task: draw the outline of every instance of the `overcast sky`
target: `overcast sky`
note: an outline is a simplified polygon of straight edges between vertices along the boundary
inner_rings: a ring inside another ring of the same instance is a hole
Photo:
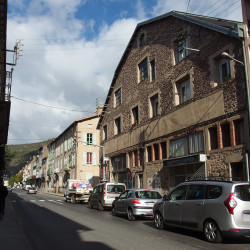
[[[140,22],[173,10],[193,13],[233,20],[242,21],[241,4],[240,0],[116,0],[8,0],[7,43],[7,49],[13,49],[17,41],[21,42],[20,50],[21,55],[13,72],[11,97],[11,107],[8,144],[14,144],[33,143],[57,137],[61,133],[73,122],[77,119],[94,114],[96,110],[96,103],[104,104],[108,90],[116,68],[136,26]],[[12,56],[10,52],[7,61],[11,62]]]

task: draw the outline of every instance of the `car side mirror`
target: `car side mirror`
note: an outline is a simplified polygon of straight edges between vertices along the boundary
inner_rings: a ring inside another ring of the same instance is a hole
[[[164,201],[167,201],[168,199],[168,195],[164,195],[163,198]]]
[[[115,200],[118,200],[119,198],[120,197],[115,197]]]

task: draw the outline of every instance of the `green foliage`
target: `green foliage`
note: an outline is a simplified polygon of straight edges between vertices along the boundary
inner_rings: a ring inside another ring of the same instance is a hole
[[[53,139],[50,140],[37,143],[28,144],[8,145],[6,146],[5,151],[5,164],[8,176],[13,176],[17,175],[22,168],[25,167],[26,162],[30,160],[33,155],[34,155],[38,152],[39,148],[45,145],[48,145],[52,140]],[[14,179],[13,182],[19,182]]]

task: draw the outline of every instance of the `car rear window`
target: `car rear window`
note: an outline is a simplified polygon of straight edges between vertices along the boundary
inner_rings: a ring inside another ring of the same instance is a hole
[[[217,185],[208,185],[207,188],[206,195],[206,199],[215,199],[221,196],[222,192],[222,187]]]
[[[125,186],[123,185],[108,185],[107,188],[107,193],[121,193],[125,190]]]
[[[135,192],[136,198],[145,199],[161,199],[161,195],[158,192],[154,191],[137,191]]]
[[[250,201],[250,185],[238,185],[235,187],[235,191],[234,193],[237,198],[243,201]]]

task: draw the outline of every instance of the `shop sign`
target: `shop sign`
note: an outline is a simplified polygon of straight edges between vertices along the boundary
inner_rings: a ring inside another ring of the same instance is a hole
[[[169,160],[164,160],[163,162],[163,166],[165,167],[169,167],[188,164],[194,163],[205,162],[206,160],[206,155],[204,154],[199,154],[197,155],[193,155],[185,157],[177,158]]]

